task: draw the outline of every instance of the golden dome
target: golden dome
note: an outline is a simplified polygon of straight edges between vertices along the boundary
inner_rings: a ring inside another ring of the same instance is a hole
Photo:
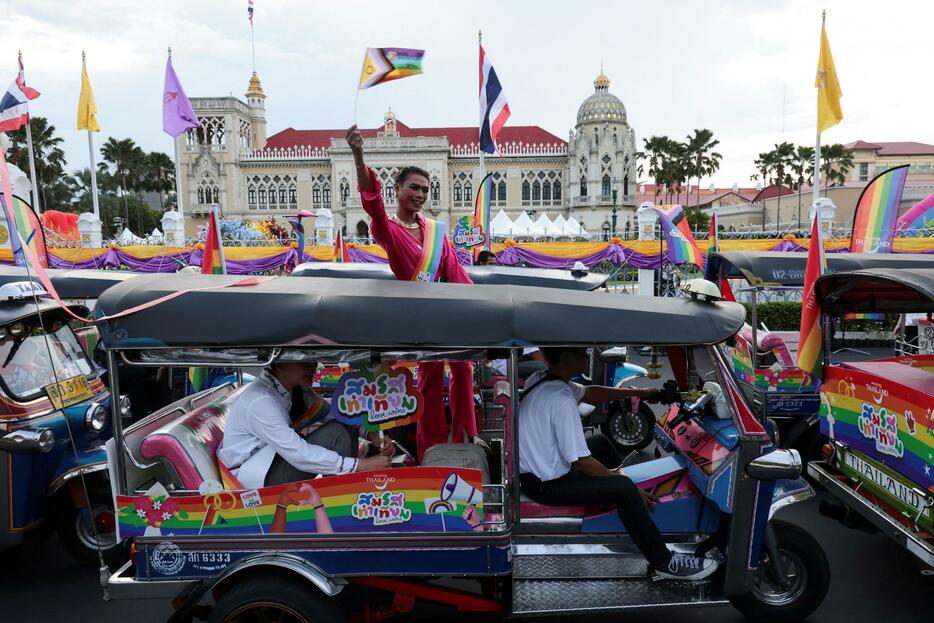
[[[261,86],[260,81],[255,71],[254,70],[250,79],[248,89],[246,93],[246,97],[265,97],[264,93]]]
[[[594,81],[594,88],[597,90],[608,90],[610,84],[610,80],[605,74],[601,73]]]

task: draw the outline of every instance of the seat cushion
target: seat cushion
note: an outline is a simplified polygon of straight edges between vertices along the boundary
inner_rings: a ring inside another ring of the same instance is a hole
[[[236,392],[224,400],[201,407],[163,426],[147,436],[140,445],[140,455],[147,460],[165,460],[174,468],[183,489],[197,490],[203,481],[208,480],[222,481],[217,465],[216,452],[222,440],[231,398],[240,392]]]
[[[592,505],[588,506],[554,505],[548,505],[537,502],[528,497],[525,493],[521,493],[520,500],[520,515],[522,519],[569,518],[583,518],[603,514],[612,508],[611,504]]]

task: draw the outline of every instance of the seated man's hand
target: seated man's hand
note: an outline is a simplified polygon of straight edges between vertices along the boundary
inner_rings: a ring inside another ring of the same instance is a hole
[[[388,433],[383,433],[382,439],[381,439],[378,431],[368,431],[365,438],[373,445],[379,447],[379,454],[392,458],[395,454],[392,439]]]
[[[644,504],[649,511],[654,511],[655,505],[659,503],[659,499],[652,494],[640,488],[638,490]]]
[[[364,458],[358,460],[356,471],[358,472],[371,471],[389,468],[391,464],[390,457],[380,454],[372,457]]]
[[[660,397],[660,391],[656,388],[632,388],[632,396],[640,398],[642,400],[649,402],[658,402]]]

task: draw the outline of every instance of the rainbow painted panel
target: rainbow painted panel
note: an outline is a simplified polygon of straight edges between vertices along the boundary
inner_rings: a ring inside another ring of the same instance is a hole
[[[851,238],[851,253],[882,253],[891,252],[902,194],[910,165],[904,165],[884,171],[874,178],[863,190],[857,204]]]
[[[482,529],[481,519],[483,515],[482,474],[480,470],[442,467],[414,467],[375,472],[360,472],[250,490],[225,490],[209,495],[170,494],[117,496],[118,520],[121,538],[158,535],[254,535],[284,533],[466,532]],[[315,510],[318,497],[323,507]]]
[[[841,366],[829,366],[824,369],[826,378],[821,387],[820,427],[822,433],[873,460],[882,463],[927,491],[934,492],[934,396],[879,376]]]

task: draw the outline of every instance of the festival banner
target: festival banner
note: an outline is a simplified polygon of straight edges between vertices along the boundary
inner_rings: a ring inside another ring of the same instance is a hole
[[[483,497],[481,470],[441,467],[409,467],[382,471],[359,472],[249,490],[222,489],[218,481],[205,481],[197,494],[171,493],[158,484],[144,494],[116,497],[119,538],[166,535],[179,536],[213,535],[222,536],[308,533],[463,532],[482,530]]]
[[[668,256],[670,261],[675,264],[682,264],[689,263],[704,268],[704,256],[700,251],[694,238],[685,214],[681,205],[651,206],[657,214],[661,223],[668,249]]]
[[[910,165],[903,165],[885,171],[876,176],[863,190],[859,198],[854,216],[850,251],[854,253],[882,253],[891,252],[902,194]]]
[[[367,48],[360,77],[359,90],[367,89],[382,83],[415,75],[422,73],[422,60],[426,51],[416,49],[388,48]]]

